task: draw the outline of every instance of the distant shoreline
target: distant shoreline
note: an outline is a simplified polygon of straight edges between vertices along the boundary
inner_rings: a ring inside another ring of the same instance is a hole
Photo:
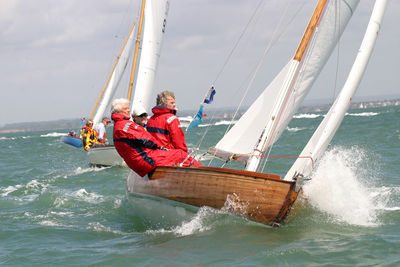
[[[80,130],[81,119],[77,118],[78,119],[65,119],[53,121],[37,122],[14,123],[8,124],[0,128],[0,134],[13,133],[28,132],[35,131],[58,130]],[[371,108],[389,106],[400,106],[400,98],[398,99],[386,100],[372,101],[356,102],[351,105],[351,109],[364,108]],[[299,112],[322,112],[328,110],[332,104],[325,104],[327,105],[304,106],[299,109]],[[190,111],[180,111],[180,116],[186,116],[195,113],[195,111],[191,113]]]

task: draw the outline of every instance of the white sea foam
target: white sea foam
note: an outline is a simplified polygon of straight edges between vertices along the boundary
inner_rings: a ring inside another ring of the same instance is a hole
[[[182,222],[181,225],[175,227],[171,229],[167,229],[147,230],[146,232],[150,234],[167,233],[171,233],[180,236],[185,236],[209,230],[212,228],[212,222],[211,224],[207,221],[211,218],[216,214],[221,213],[226,213],[226,212],[215,210],[211,208],[207,207],[201,207],[197,212],[194,217],[187,221]]]
[[[40,135],[40,137],[57,137],[66,136],[67,134],[68,133],[63,133],[53,132],[51,133]]]
[[[377,216],[378,215],[377,206],[385,207],[386,201],[380,198],[374,197],[376,189],[368,186],[369,180],[367,176],[367,170],[361,164],[366,160],[364,151],[358,148],[347,149],[341,148],[334,148],[326,153],[322,159],[311,181],[304,186],[304,194],[308,199],[310,204],[316,208],[332,216],[339,221],[355,225],[370,226],[379,224]]]
[[[17,137],[0,137],[0,140],[13,140],[17,139]]]
[[[379,113],[373,112],[363,112],[361,113],[346,113],[347,116],[351,116],[364,117],[369,117],[379,115]]]
[[[223,121],[219,121],[214,124],[215,125],[227,125],[234,124],[238,121],[236,120],[233,121],[229,120],[221,120]]]
[[[185,236],[190,235],[194,233],[203,232],[208,230],[212,227],[205,222],[210,213],[209,208],[204,207],[199,209],[195,216],[189,221],[188,222],[184,222],[179,226],[173,229],[172,231],[176,234],[181,236]]]
[[[86,173],[96,171],[94,172],[101,171],[102,171],[111,167],[93,167],[83,168],[79,167],[73,171],[73,175],[78,175]]]
[[[96,231],[97,232],[108,232],[121,235],[124,235],[127,234],[118,230],[114,230],[109,227],[107,227],[98,222],[91,222],[90,224],[89,222],[87,229]]]
[[[21,185],[17,185],[13,186],[9,186],[5,188],[0,188],[0,192],[1,190],[2,192],[0,195],[4,197],[13,192],[24,186]]]
[[[308,119],[312,119],[317,118],[324,115],[319,114],[313,114],[305,113],[303,114],[297,114],[293,116],[293,118],[300,119],[304,118]]]
[[[295,127],[293,128],[287,127],[287,130],[290,132],[296,132],[301,131],[306,129],[307,128],[301,127]]]
[[[103,196],[99,195],[95,193],[90,193],[88,192],[84,189],[80,189],[76,191],[69,195],[80,200],[82,200],[89,203],[98,203],[103,201]]]
[[[40,221],[39,224],[45,226],[54,226],[52,227],[56,226],[61,227],[65,225],[63,225],[58,223],[51,220],[42,220],[44,221]]]
[[[213,124],[201,124],[197,126],[200,127],[207,127]]]

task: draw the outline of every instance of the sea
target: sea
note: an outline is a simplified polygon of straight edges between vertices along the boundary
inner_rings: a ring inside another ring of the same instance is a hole
[[[313,174],[303,187],[302,194],[281,227],[272,227],[250,221],[227,212],[202,206],[188,219],[170,227],[163,226],[161,216],[158,223],[148,224],[135,214],[126,191],[126,179],[130,171],[125,167],[89,167],[86,151],[61,143],[60,138],[72,129],[0,134],[0,266],[400,266],[400,106],[350,109],[337,133]],[[280,140],[271,151],[271,155],[288,157],[298,155],[310,136],[324,116],[324,112],[311,111],[296,114]],[[186,132],[187,143],[192,149],[199,145],[203,149],[214,145],[234,121],[220,118],[212,122],[203,121],[202,126]],[[287,159],[277,158],[267,162],[264,171],[284,175],[292,162]]]

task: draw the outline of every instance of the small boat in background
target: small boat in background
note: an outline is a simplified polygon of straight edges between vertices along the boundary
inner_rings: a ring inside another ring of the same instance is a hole
[[[82,139],[77,135],[72,132],[69,132],[67,136],[63,136],[61,137],[61,141],[66,144],[79,148],[82,147]]]

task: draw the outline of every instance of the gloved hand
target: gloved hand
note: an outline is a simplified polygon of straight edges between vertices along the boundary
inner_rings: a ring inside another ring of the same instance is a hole
[[[162,146],[159,146],[158,149],[166,151],[168,151],[168,149]]]

